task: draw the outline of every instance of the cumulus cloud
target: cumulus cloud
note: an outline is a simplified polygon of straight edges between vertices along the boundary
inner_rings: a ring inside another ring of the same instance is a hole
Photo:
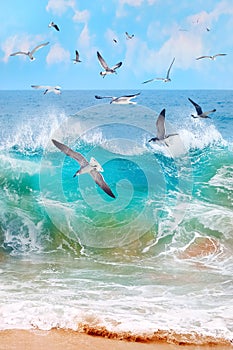
[[[46,58],[46,61],[48,65],[62,63],[66,63],[70,62],[70,52],[66,50],[58,43],[52,46]]]
[[[87,23],[90,17],[90,12],[88,10],[78,11],[80,10],[75,10],[75,13],[73,17],[73,21],[76,22]]]
[[[65,12],[70,8],[74,9],[75,7],[75,0],[49,0],[47,6],[46,5],[46,9],[49,13],[50,10],[53,14],[57,15],[61,15]]]

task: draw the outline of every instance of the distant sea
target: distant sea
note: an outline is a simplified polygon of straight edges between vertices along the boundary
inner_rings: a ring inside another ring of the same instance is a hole
[[[60,96],[49,94],[44,96],[42,91],[0,91],[0,286],[0,329],[39,329],[46,330],[57,328],[86,331],[91,328],[93,333],[101,329],[110,334],[129,334],[144,337],[150,337],[160,332],[181,337],[184,343],[202,344],[207,339],[233,340],[233,210],[233,91],[198,90],[188,91],[143,90],[135,100],[138,105],[115,105],[106,100],[96,100],[94,95],[115,96],[134,93],[139,91],[96,91],[63,91]],[[115,199],[111,198],[98,187],[89,175],[72,176],[80,166],[76,161],[60,152],[50,140],[55,139],[83,154],[88,160],[94,156],[104,169],[103,176],[115,195]],[[168,139],[168,144],[148,142],[156,133],[156,120],[162,108],[166,109],[166,132],[179,134]],[[187,97],[202,105],[203,110],[217,109],[210,119],[194,119],[190,115],[196,112]]]

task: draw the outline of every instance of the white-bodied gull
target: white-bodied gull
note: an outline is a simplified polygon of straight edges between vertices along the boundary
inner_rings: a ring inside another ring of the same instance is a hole
[[[110,188],[105,181],[102,175],[99,173],[103,171],[103,170],[100,164],[92,157],[89,163],[84,156],[79,153],[74,151],[67,146],[53,139],[52,140],[53,144],[64,153],[77,161],[80,165],[80,169],[75,173],[73,177],[83,174],[88,173],[91,175],[97,185],[112,198],[116,198]]]
[[[75,56],[76,54],[75,59],[72,59],[72,60],[75,64],[78,63],[82,62],[79,58],[79,53],[76,49],[75,52]]]
[[[23,55],[27,55],[32,61],[36,59],[33,56],[34,53],[41,48],[49,44],[49,42],[45,42],[47,43],[43,43],[37,46],[30,51],[27,52],[21,51],[16,52],[11,54],[10,56]]]
[[[173,64],[175,60],[175,57],[174,57],[171,63],[167,72],[166,78],[156,78],[150,79],[146,81],[143,82],[143,84],[145,84],[151,82],[155,80],[161,80],[166,83],[166,82],[170,82],[171,81],[170,76],[170,71]]]
[[[164,142],[167,146],[169,146],[166,142],[165,140],[170,137],[172,136],[179,135],[176,133],[166,135],[165,122],[165,109],[163,109],[160,113],[158,117],[156,122],[157,136],[153,138],[152,138],[147,142],[156,141],[160,141]]]
[[[60,30],[57,24],[56,25],[53,21],[49,23],[48,27],[52,28],[50,27],[52,27],[57,31],[59,31]]]
[[[61,94],[61,87],[59,86],[51,86],[35,85],[31,85],[32,88],[37,89],[41,89],[45,90],[44,93],[45,94],[52,92],[56,94]]]
[[[101,74],[104,78],[107,74],[111,74],[115,73],[116,75],[116,69],[120,67],[122,64],[122,62],[117,63],[117,64],[110,68],[101,55],[97,50],[97,56],[99,61],[101,65],[105,70],[106,71],[100,72],[100,76]]]
[[[196,109],[197,115],[190,114],[194,118],[211,118],[207,115],[216,111],[216,109],[211,110],[206,112],[203,112],[201,107],[199,105],[189,98],[188,98],[190,102],[194,105],[195,109]]]
[[[196,58],[196,60],[205,59],[203,58],[208,58],[212,60],[214,60],[217,58],[215,57],[221,56],[225,56],[228,54],[221,53],[217,53],[219,54],[211,55],[207,55],[201,56]]]
[[[101,96],[95,95],[95,98],[98,99],[103,99],[108,98],[106,99],[111,99],[110,104],[136,104],[136,102],[130,100],[137,97],[141,93],[136,93],[136,94],[120,96],[119,97],[109,96]]]

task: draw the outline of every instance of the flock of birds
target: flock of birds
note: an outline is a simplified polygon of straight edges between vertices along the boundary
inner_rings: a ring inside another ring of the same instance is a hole
[[[91,158],[90,162],[81,154],[72,150],[72,149],[56,140],[52,139],[53,144],[62,152],[74,159],[80,164],[80,168],[74,175],[74,177],[85,173],[89,173],[97,185],[112,198],[116,198],[112,191],[102,176],[103,169],[96,159]],[[157,132],[156,137],[151,138],[148,142],[161,142],[168,146],[169,146],[165,140],[179,134],[175,133],[171,134],[166,134],[165,123],[165,109],[163,109],[158,116],[156,123],[156,128]],[[141,93],[135,93],[137,94],[125,95],[116,97],[114,96],[103,96],[95,95],[95,99],[111,99],[110,103],[117,104],[135,104],[137,103],[131,100],[135,98]],[[116,73],[116,69],[118,69],[122,66],[122,62],[118,62],[114,66],[110,67],[102,56],[98,50],[97,53],[97,57],[101,66],[104,70],[99,73],[103,78],[107,75]],[[195,108],[197,115],[191,114],[192,118],[210,118],[208,114],[215,112],[216,108],[209,111],[203,112],[202,107],[192,100],[193,99],[188,98]],[[32,50],[27,52],[23,51],[18,51],[11,54],[10,56],[24,55],[28,56],[31,61],[35,60],[34,54],[40,49],[48,45],[49,41],[36,46]],[[33,89],[43,89],[45,94],[52,92],[56,94],[61,94],[61,86],[30,85]],[[166,83],[171,81],[170,74],[171,69],[175,61],[175,57],[174,57],[167,71],[166,77],[157,77],[145,81],[141,84],[146,84],[156,80],[160,80]],[[219,56],[224,56],[227,54],[221,53],[213,55],[205,55],[195,58],[198,60],[207,58],[214,60]],[[79,53],[76,49],[75,54],[75,58],[71,60],[75,63],[81,63]],[[58,25],[51,21],[48,26],[55,29],[56,31],[60,31]],[[134,34],[125,33],[127,40],[131,40],[134,38]],[[117,43],[116,39],[112,40]]]

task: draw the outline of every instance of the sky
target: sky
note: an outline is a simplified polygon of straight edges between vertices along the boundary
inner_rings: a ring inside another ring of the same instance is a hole
[[[59,85],[63,90],[98,89],[131,89],[135,91],[146,89],[233,89],[233,66],[232,62],[233,52],[233,0],[225,0],[99,0],[7,0],[0,3],[0,90],[24,90],[31,89],[31,85]],[[103,78],[99,73],[103,70],[97,58],[98,50],[110,67],[121,61],[123,65],[117,70],[117,74],[112,74]],[[36,60],[32,61],[25,55],[9,56],[16,51],[27,51],[44,42],[50,43],[35,53]],[[141,84],[145,80],[166,76],[167,69],[175,56],[175,61],[170,73],[171,82],[167,83],[157,80],[147,84]],[[215,54],[222,53],[228,54],[215,60],[205,59],[196,60],[198,56]],[[74,64],[72,60],[75,56],[75,50],[79,51],[81,63]],[[48,26],[51,21],[57,24],[60,32]],[[135,36],[131,39],[127,39],[125,32]]]

